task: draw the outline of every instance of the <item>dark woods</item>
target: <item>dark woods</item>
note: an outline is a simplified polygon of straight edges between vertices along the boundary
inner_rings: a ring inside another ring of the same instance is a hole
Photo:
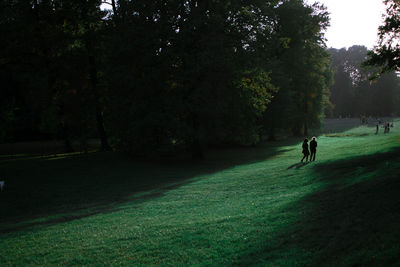
[[[27,140],[60,139],[65,141],[66,149],[71,150],[71,140],[79,140],[84,143],[89,138],[100,138],[103,151],[113,148],[143,154],[154,152],[192,151],[194,157],[202,157],[202,147],[210,145],[241,144],[245,145],[256,144],[264,138],[273,138],[282,130],[298,135],[307,133],[309,127],[318,127],[326,107],[330,107],[329,88],[332,78],[329,54],[324,45],[323,31],[329,24],[328,13],[319,5],[308,6],[302,0],[266,1],[197,1],[134,1],[120,0],[101,5],[102,1],[92,0],[71,1],[53,0],[20,1],[0,0],[0,30],[2,47],[0,54],[1,95],[0,100],[0,142]],[[110,6],[107,12],[101,9],[104,5]]]

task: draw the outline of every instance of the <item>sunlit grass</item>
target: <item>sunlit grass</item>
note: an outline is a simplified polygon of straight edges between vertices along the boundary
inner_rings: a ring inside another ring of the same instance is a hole
[[[267,144],[259,148],[210,152],[206,161],[198,163],[189,162],[149,163],[106,154],[79,155],[54,161],[32,159],[0,163],[9,188],[0,195],[2,211],[0,249],[0,262],[4,265],[156,265],[247,265],[290,266],[295,265],[336,266],[360,264],[396,265],[400,260],[400,228],[400,204],[396,194],[400,188],[399,175],[400,165],[399,138],[400,130],[394,127],[389,134],[375,134],[374,127],[357,127],[344,132],[318,136],[317,162],[298,164],[301,158],[301,139]],[[24,198],[18,191],[23,190]]]

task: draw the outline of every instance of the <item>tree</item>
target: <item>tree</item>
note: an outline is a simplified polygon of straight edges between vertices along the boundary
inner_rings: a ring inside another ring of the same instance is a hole
[[[6,97],[10,96],[14,100],[1,107],[0,116],[6,129],[0,135],[15,135],[14,127],[17,121],[27,120],[26,127],[41,134],[46,133],[55,137],[62,137],[70,149],[71,139],[85,139],[96,131],[104,149],[108,148],[108,134],[116,148],[143,154],[180,149],[191,151],[194,157],[201,157],[204,146],[230,144],[253,145],[260,141],[264,131],[273,134],[275,128],[285,127],[297,134],[307,134],[308,128],[318,126],[327,97],[330,72],[322,31],[329,24],[326,10],[318,5],[308,6],[301,0],[199,1],[166,0],[108,1],[113,10],[107,13],[100,11],[101,0],[72,1],[44,0],[40,1],[2,1],[0,32],[7,40],[0,53],[0,77],[6,77],[7,90],[1,93]]]
[[[398,0],[385,0],[383,1],[386,6],[386,12],[383,25],[379,26],[378,40],[378,44],[373,50],[368,53],[368,60],[365,61],[365,65],[374,66],[379,66],[379,69],[372,76],[371,74],[371,79],[376,79],[381,74],[393,71],[400,71],[400,4]]]
[[[339,49],[330,49],[332,60],[332,66],[335,72],[334,79],[334,83],[331,88],[331,101],[334,105],[333,116],[359,116],[363,115],[372,116],[389,116],[396,112],[395,100],[397,101],[400,89],[399,84],[399,77],[393,72],[383,74],[373,82],[368,81],[368,78],[374,73],[374,69],[362,67],[363,63],[366,59],[369,50],[364,46],[352,46],[346,50],[345,48]]]
[[[266,113],[264,119],[267,128],[273,128],[269,130],[270,138],[273,138],[274,131],[274,127],[280,126],[291,130],[295,135],[308,134],[308,128],[313,127],[318,127],[322,118],[324,107],[328,100],[329,93],[328,88],[331,80],[331,76],[329,56],[325,50],[323,31],[329,24],[329,19],[326,10],[323,6],[316,5],[310,6],[305,5],[303,1],[293,0],[289,1],[284,1],[277,8],[276,12],[275,37],[276,43],[281,44],[273,52],[276,58],[275,68],[271,71],[277,75],[272,75],[272,81],[276,83],[279,88],[279,91],[270,108]],[[283,126],[279,121],[284,122]]]
[[[333,83],[330,88],[330,94],[331,92],[330,101],[334,105],[331,116],[332,115],[336,117],[342,116],[346,116],[352,113],[352,103],[354,96],[353,82],[351,77],[348,71],[347,54],[347,50],[344,48],[340,49],[336,49],[330,48],[329,53],[331,54],[332,66],[334,72]]]
[[[275,4],[271,2],[251,1],[246,5],[233,1],[224,2],[214,1],[161,1],[152,3],[143,0],[121,4],[116,14],[126,14],[111,31],[109,55],[109,66],[117,67],[107,75],[113,89],[111,110],[114,133],[122,146],[140,151],[153,150],[169,144],[179,144],[192,151],[194,157],[201,157],[202,145],[228,143],[256,143],[258,136],[256,121],[268,103],[275,88],[269,81],[268,73],[257,63],[257,47],[261,46],[262,39],[257,36],[266,25],[260,22],[267,17],[263,12]],[[123,118],[117,114],[124,114]],[[111,48],[115,45],[118,49]]]
[[[101,1],[93,0],[73,2],[43,0],[43,1],[2,1],[3,7],[0,14],[2,18],[0,26],[0,30],[6,41],[0,54],[0,69],[12,77],[8,82],[7,86],[16,88],[15,92],[19,97],[18,106],[10,109],[20,111],[22,117],[30,122],[20,123],[30,130],[24,129],[26,140],[32,132],[41,135],[48,133],[47,137],[61,137],[65,140],[66,150],[71,150],[70,138],[78,138],[83,141],[92,134],[97,121],[98,135],[102,142],[103,149],[109,149],[102,120],[102,96],[99,85],[99,49],[101,45],[101,30],[103,23],[104,12],[100,11]],[[12,116],[14,120],[18,120],[18,116]],[[9,110],[4,114],[10,114]]]
[[[10,103],[3,105],[10,108],[4,112],[13,120],[8,140],[22,140],[26,138],[36,139],[43,138],[40,128],[41,116],[51,96],[52,89],[55,83],[60,64],[55,60],[61,48],[64,44],[65,39],[59,29],[61,19],[54,15],[54,10],[48,1],[42,1],[40,8],[37,0],[32,4],[26,1],[2,1],[0,10],[0,33],[2,37],[2,49],[0,53],[0,70],[6,79],[2,81],[3,92],[7,95],[1,99]]]

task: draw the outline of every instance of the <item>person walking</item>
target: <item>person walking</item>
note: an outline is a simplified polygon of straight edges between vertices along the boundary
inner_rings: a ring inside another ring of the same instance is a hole
[[[316,137],[312,137],[312,140],[310,142],[310,153],[311,151],[310,157],[310,161],[315,161],[316,152],[317,144]]]
[[[302,152],[304,156],[303,157],[301,161],[302,163],[305,158],[307,163],[308,160],[308,157],[310,153],[308,147],[308,139],[306,138],[303,143],[302,146]]]

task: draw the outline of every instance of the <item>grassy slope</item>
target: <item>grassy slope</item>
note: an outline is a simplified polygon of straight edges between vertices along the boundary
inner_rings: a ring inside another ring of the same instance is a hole
[[[185,162],[155,163],[136,162],[117,155],[99,154],[61,158],[0,161],[1,172],[8,186],[6,191],[0,194],[0,264],[5,265],[107,264],[118,265],[140,264],[197,265],[322,265],[368,265],[376,263],[383,265],[395,265],[400,263],[400,201],[397,196],[400,188],[400,129],[396,128],[389,134],[374,135],[374,128],[359,127],[343,133],[320,136],[316,162],[299,166],[301,148],[299,142],[274,143],[255,149],[244,149],[212,153],[204,163]]]

